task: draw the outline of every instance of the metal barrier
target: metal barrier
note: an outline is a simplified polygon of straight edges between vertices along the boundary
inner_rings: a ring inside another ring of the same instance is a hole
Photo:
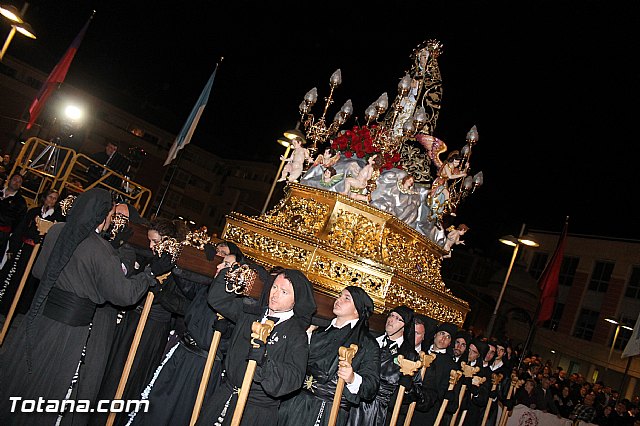
[[[151,199],[152,192],[134,181],[128,177],[106,167],[85,155],[77,153],[72,149],[34,137],[26,141],[17,158],[11,174],[20,173],[24,179],[22,191],[30,208],[38,204],[38,199],[43,192],[49,189],[56,189],[62,194],[66,192],[79,193],[92,188],[98,187],[110,191],[117,198],[134,206],[143,217]]]

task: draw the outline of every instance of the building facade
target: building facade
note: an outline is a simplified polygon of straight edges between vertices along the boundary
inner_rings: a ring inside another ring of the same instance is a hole
[[[152,191],[153,197],[145,216],[180,217],[199,226],[207,226],[210,231],[219,234],[224,226],[226,213],[236,211],[251,215],[259,214],[277,170],[277,164],[225,159],[219,156],[192,143],[186,146],[169,166],[163,165],[176,135],[116,106],[65,83],[51,96],[37,122],[29,131],[25,129],[29,106],[46,78],[47,74],[7,55],[0,66],[0,148],[16,157],[21,147],[20,142],[33,136],[49,141],[60,134],[64,145],[86,155],[102,151],[108,142],[117,143],[119,152],[126,156],[135,149],[142,149],[145,154],[139,162],[133,162],[129,172],[130,178]],[[83,110],[83,118],[76,123],[64,123],[63,109],[71,103]],[[223,141],[205,141],[214,147]],[[73,137],[67,137],[72,130]]]
[[[593,236],[568,234],[560,275],[558,295],[552,319],[536,329],[531,350],[570,373],[581,373],[589,382],[602,381],[614,389],[623,389],[623,396],[629,397],[640,392],[637,380],[640,376],[640,357],[621,358],[622,352],[633,333],[622,325],[633,328],[640,313],[640,241]],[[542,231],[530,231],[528,235],[541,244],[538,248],[523,248],[512,271],[499,311],[494,334],[509,337],[517,344],[526,340],[539,298],[538,280],[557,245],[559,234]],[[480,329],[486,324],[494,307],[506,273],[506,266],[457,248],[454,257],[443,268],[443,276],[447,285],[458,295],[469,301],[472,309],[465,325]],[[605,319],[617,320],[620,327],[610,322]],[[513,250],[504,246],[505,254]]]

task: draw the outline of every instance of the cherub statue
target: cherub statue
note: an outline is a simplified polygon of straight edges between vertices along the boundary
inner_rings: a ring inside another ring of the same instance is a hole
[[[327,147],[323,153],[318,155],[312,165],[314,167],[320,165],[322,166],[324,170],[336,164],[340,158],[341,155],[339,151],[329,147]]]
[[[461,223],[458,227],[452,226],[448,228],[448,232],[444,247],[444,249],[449,252],[442,258],[450,258],[452,255],[452,249],[454,245],[462,244],[465,245],[464,241],[460,239],[470,228],[466,225]]]
[[[432,215],[432,219],[437,219],[441,217],[447,207],[450,215],[455,216],[455,214],[449,205],[449,197],[448,180],[465,177],[467,175],[466,171],[470,163],[466,163],[462,172],[459,167],[462,159],[460,155],[459,151],[455,150],[448,154],[447,161],[440,168],[437,176],[432,185],[429,195],[429,205]]]
[[[320,185],[325,188],[331,188],[343,179],[343,173],[338,174],[335,168],[331,166],[326,167],[324,170],[320,181]]]
[[[345,178],[345,186],[342,194],[361,201],[369,202],[370,192],[372,191],[366,191],[371,179],[372,181],[375,172],[379,170],[383,163],[379,153],[369,157],[367,164],[360,169],[356,163],[354,163],[354,167],[351,170],[352,176]]]
[[[286,180],[290,182],[297,181],[302,174],[305,161],[311,162],[310,154],[308,149],[303,147],[300,139],[297,138],[292,140],[293,147],[293,151],[290,157],[285,159],[284,156],[280,156],[280,160],[286,161],[288,163],[284,166],[279,182]]]

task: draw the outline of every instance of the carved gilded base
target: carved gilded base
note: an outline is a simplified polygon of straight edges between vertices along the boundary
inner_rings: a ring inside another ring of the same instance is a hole
[[[287,194],[273,210],[258,217],[250,217],[235,212],[228,215],[222,238],[237,243],[244,252],[267,267],[278,265],[302,270],[314,284],[315,291],[334,297],[347,285],[359,285],[373,298],[378,313],[402,304],[439,321],[447,321],[462,325],[469,310],[468,303],[454,296],[444,285],[440,271],[443,249],[393,216],[337,193],[291,183],[287,187]]]

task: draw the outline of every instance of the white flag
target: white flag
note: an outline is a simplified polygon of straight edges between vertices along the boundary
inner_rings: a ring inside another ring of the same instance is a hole
[[[634,326],[633,330],[632,335],[625,348],[622,354],[622,358],[631,357],[640,354],[640,314]]]

